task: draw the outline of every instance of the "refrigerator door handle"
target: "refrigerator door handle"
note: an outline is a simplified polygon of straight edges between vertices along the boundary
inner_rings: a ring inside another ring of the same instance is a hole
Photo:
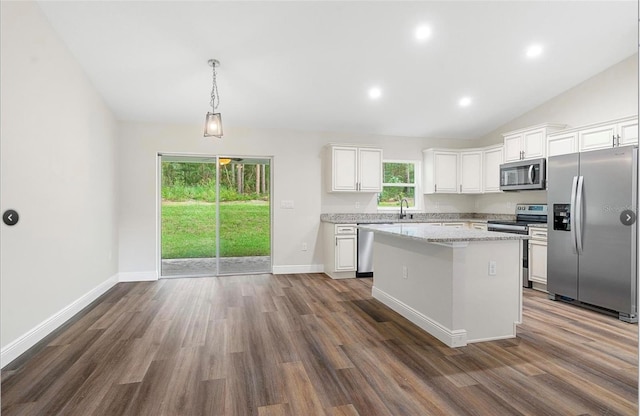
[[[534,166],[533,164],[529,166],[528,173],[529,182],[530,184],[534,184]]]
[[[574,175],[572,183],[571,195],[570,204],[570,224],[572,248],[574,253],[577,253],[576,236],[576,199],[577,191],[578,177]]]
[[[578,255],[583,253],[582,239],[583,209],[582,211],[583,205],[582,201],[583,197],[583,189],[584,177],[579,175],[577,184],[576,207],[576,246]]]

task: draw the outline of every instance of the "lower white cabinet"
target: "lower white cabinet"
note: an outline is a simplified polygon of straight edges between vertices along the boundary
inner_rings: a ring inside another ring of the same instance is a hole
[[[349,278],[354,278],[357,267],[357,231],[356,224],[343,224],[323,223],[324,241],[325,241],[324,270],[327,275],[334,279]]]
[[[530,238],[528,248],[529,275],[529,279],[533,284],[534,289],[546,291],[547,277],[547,229],[533,228],[528,229]]]
[[[356,271],[356,255],[357,245],[356,236],[335,236],[336,243],[335,254],[335,271]]]

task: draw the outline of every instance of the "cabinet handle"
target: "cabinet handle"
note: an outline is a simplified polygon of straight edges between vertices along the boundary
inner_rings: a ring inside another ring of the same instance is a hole
[[[434,184],[434,192],[437,192],[437,184]]]
[[[612,135],[612,147],[616,147],[616,144],[615,139],[616,139],[615,135]]]
[[[462,193],[462,185],[461,184],[459,185],[460,193]]]
[[[616,138],[616,142],[618,147],[620,146],[620,135],[618,134]]]

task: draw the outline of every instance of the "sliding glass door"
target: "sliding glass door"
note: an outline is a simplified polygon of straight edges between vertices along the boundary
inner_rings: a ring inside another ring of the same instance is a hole
[[[159,155],[160,185],[160,276],[167,277],[209,276],[213,275],[271,273],[271,158],[250,158],[217,156],[207,157],[199,156]]]

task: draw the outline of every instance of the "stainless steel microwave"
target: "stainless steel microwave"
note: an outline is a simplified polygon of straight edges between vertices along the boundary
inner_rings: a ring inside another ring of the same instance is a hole
[[[500,189],[504,191],[537,190],[543,190],[546,186],[545,179],[546,167],[544,158],[538,159],[526,160],[507,163],[500,165]]]

